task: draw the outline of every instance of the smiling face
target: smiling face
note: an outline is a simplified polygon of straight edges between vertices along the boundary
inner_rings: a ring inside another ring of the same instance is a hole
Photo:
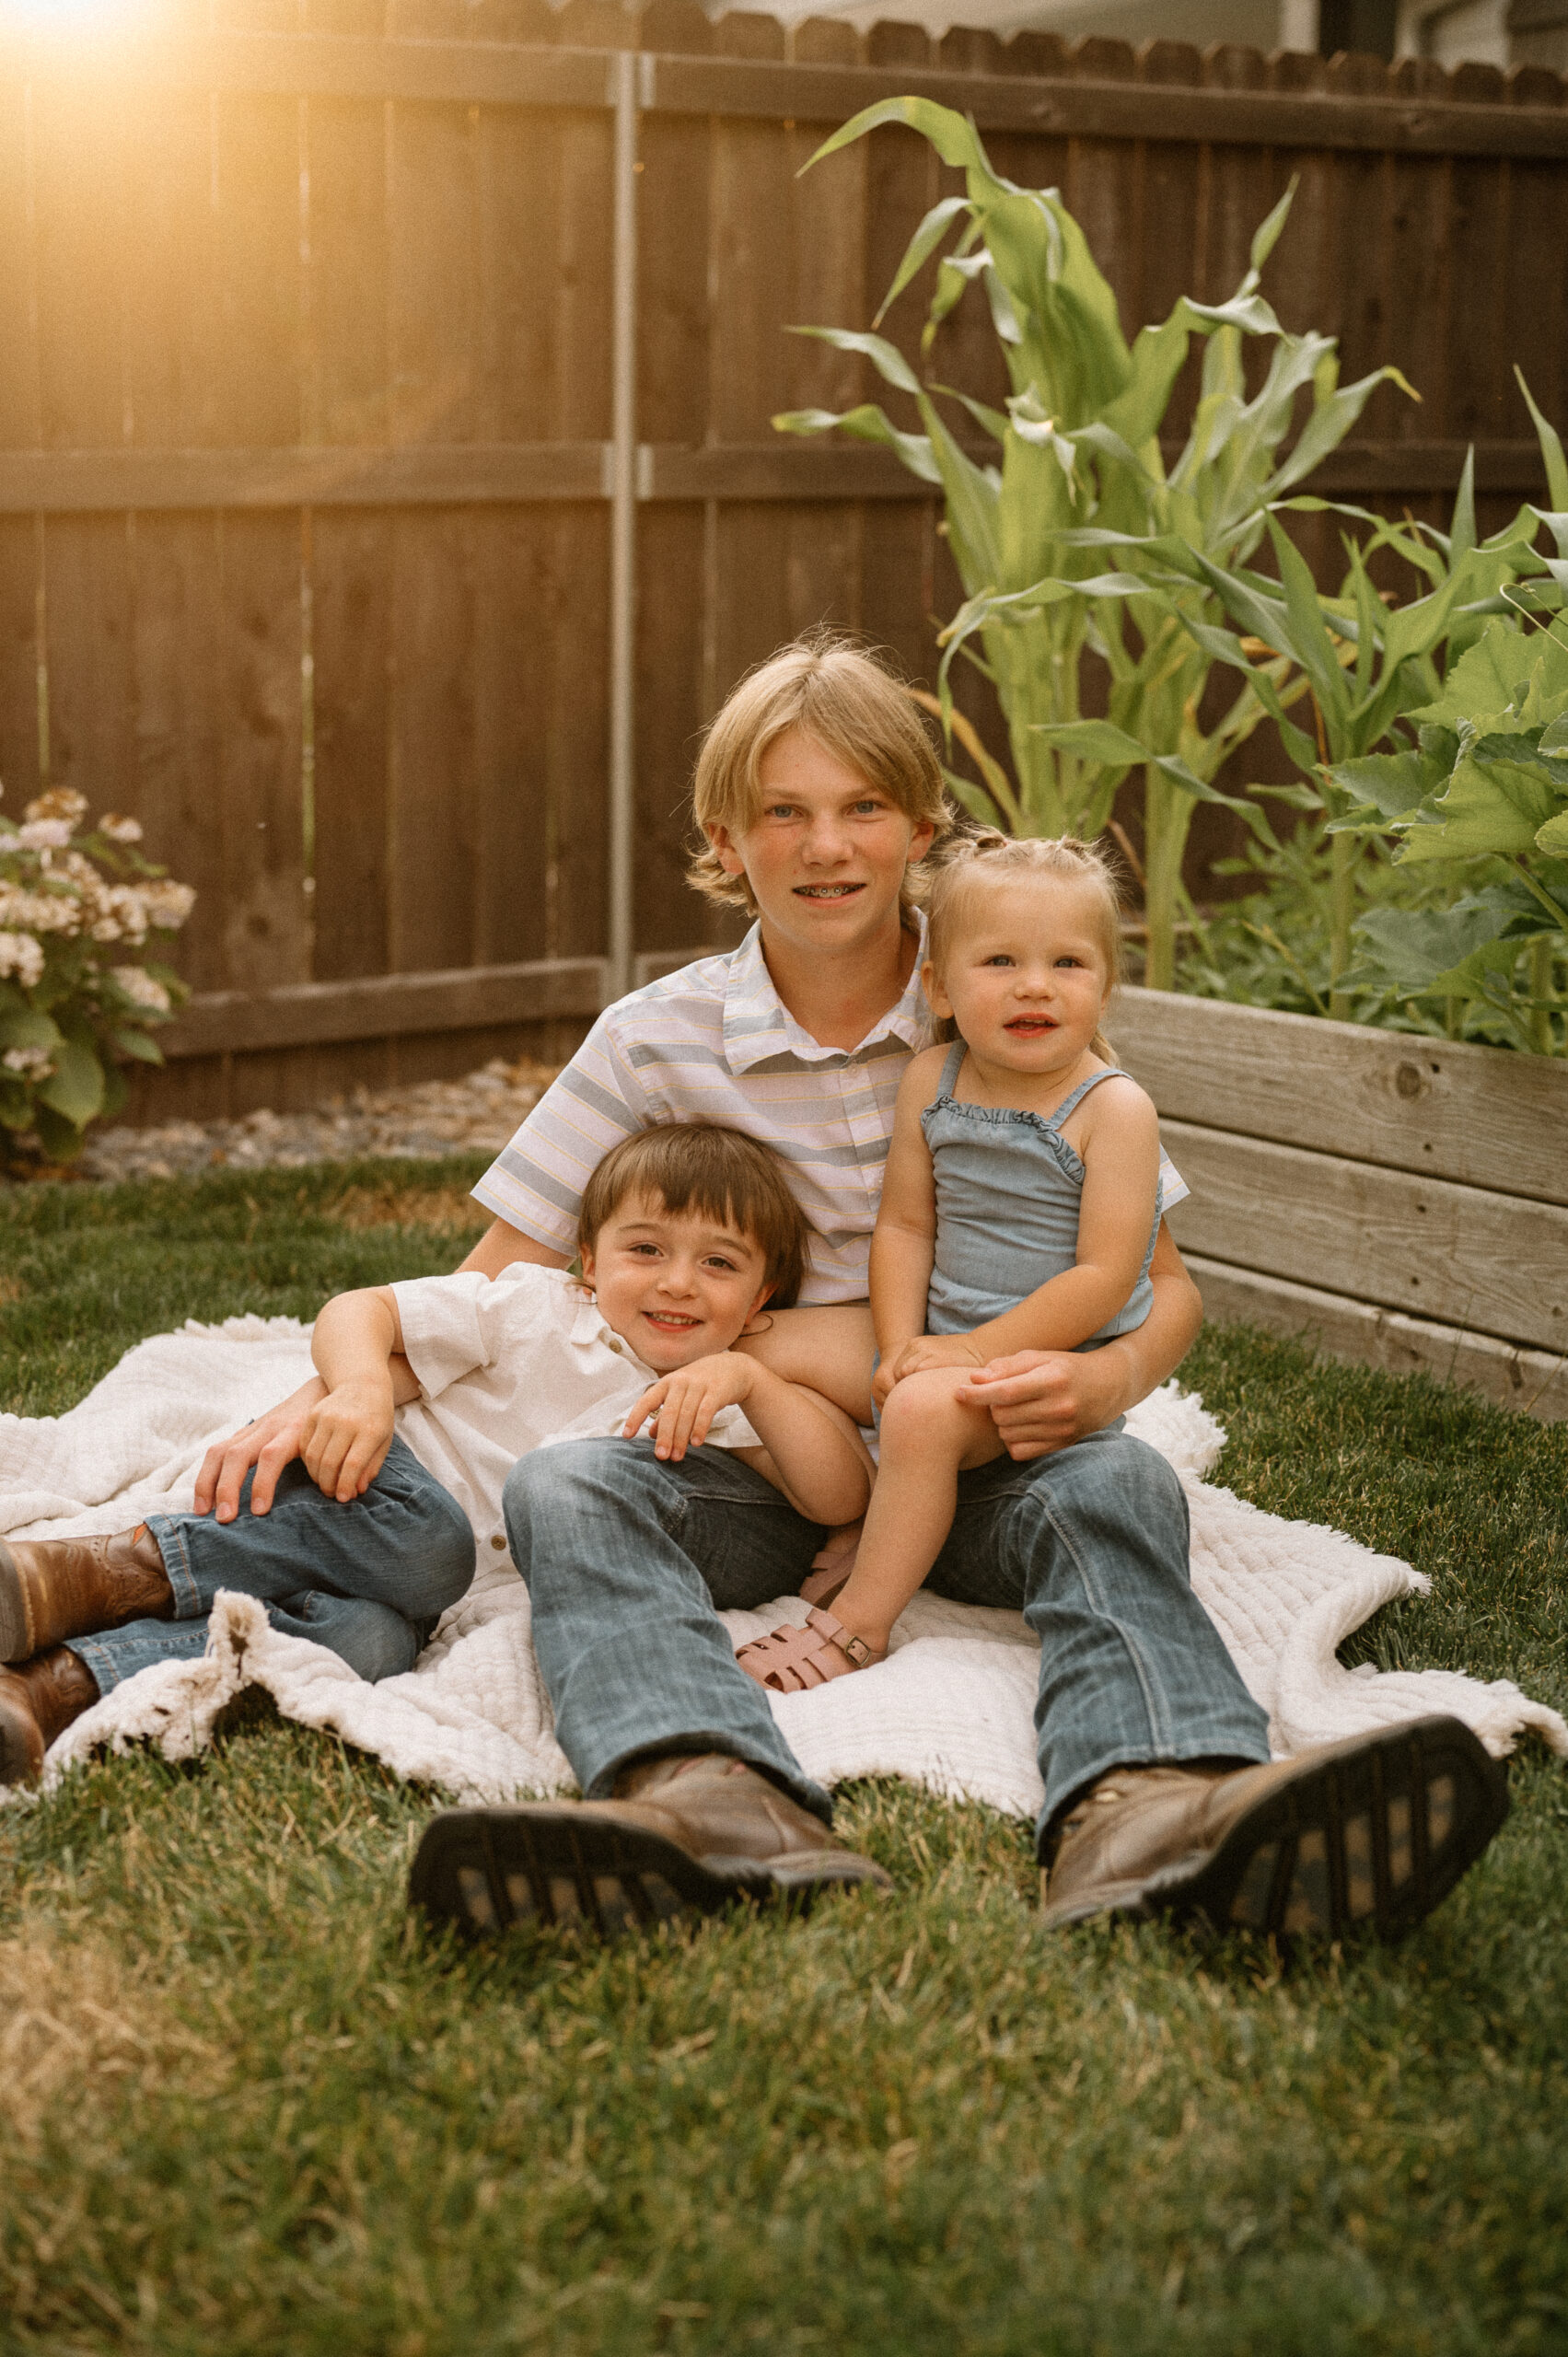
[[[900,923],[900,897],[906,868],[925,853],[935,832],[930,822],[912,820],[890,795],[799,729],[790,728],[772,740],[760,761],[761,807],[755,819],[737,834],[714,823],[706,831],[725,871],[746,877],[768,932],[808,952],[831,957],[865,946]]]
[[[930,963],[923,971],[927,995],[938,1018],[952,1017],[973,1056],[998,1068],[1046,1077],[1065,1074],[1084,1057],[1099,1024],[1111,985],[1101,934],[1098,896],[1092,886],[1051,877],[1015,876],[970,883],[961,911],[954,919],[940,976]]]
[[[592,1247],[582,1248],[584,1280],[592,1285],[606,1323],[657,1374],[668,1374],[703,1356],[729,1350],[769,1294],[765,1257],[758,1243],[701,1213],[671,1213],[659,1197],[630,1194],[602,1225]]]

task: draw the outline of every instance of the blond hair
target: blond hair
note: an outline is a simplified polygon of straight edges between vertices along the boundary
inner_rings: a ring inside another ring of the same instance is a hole
[[[809,1231],[806,1217],[789,1185],[782,1161],[771,1146],[738,1131],[710,1123],[663,1124],[634,1132],[610,1150],[592,1172],[580,1202],[578,1249],[592,1251],[602,1228],[630,1196],[656,1199],[675,1217],[689,1212],[735,1228],[762,1253],[772,1306],[793,1306],[807,1275]]]
[[[931,824],[939,841],[950,827],[938,758],[907,690],[881,659],[826,630],[788,644],[746,677],[730,695],[707,731],[693,780],[694,816],[701,830],[721,825],[733,841],[755,824],[761,807],[761,763],[769,747],[788,730],[797,729],[888,795],[915,825]],[[747,877],[729,875],[706,839],[688,864],[688,882],[712,901],[757,911]],[[906,911],[918,897],[919,884],[907,874],[900,899]]]
[[[1121,978],[1121,918],[1119,881],[1113,865],[1098,846],[1074,838],[1012,838],[988,829],[963,835],[951,845],[931,879],[926,898],[928,923],[928,961],[939,981],[979,889],[989,882],[1035,877],[1086,887],[1091,895],[1092,923],[1109,988]],[[1114,1053],[1102,1030],[1096,1028],[1090,1050],[1107,1062],[1115,1062]],[[938,1027],[948,1039],[959,1036],[950,1018]]]

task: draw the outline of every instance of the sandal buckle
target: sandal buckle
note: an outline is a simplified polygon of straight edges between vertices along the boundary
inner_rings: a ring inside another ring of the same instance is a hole
[[[854,1665],[858,1668],[870,1665],[877,1657],[865,1640],[845,1631],[836,1641],[840,1648]]]

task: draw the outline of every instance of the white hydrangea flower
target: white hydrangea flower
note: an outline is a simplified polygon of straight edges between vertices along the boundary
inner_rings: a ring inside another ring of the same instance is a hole
[[[28,821],[18,830],[17,840],[21,848],[39,850],[64,849],[70,844],[72,830],[70,824],[64,819],[41,819]]]
[[[15,1048],[7,1051],[0,1060],[5,1069],[34,1082],[43,1081],[53,1074],[55,1067],[48,1050],[39,1046]]]
[[[44,953],[41,944],[29,935],[0,931],[0,980],[14,974],[24,988],[32,988],[41,977],[44,967]]]
[[[65,823],[68,832],[80,823],[87,810],[87,798],[75,788],[54,787],[25,805],[24,817],[29,821],[62,820]]]
[[[197,897],[192,887],[166,878],[144,882],[137,888],[145,914],[143,922],[166,932],[177,930],[187,921]]]
[[[0,879],[0,928],[41,934],[52,932],[71,935],[80,930],[81,910],[75,894],[35,892]]]
[[[144,830],[140,822],[134,819],[113,813],[105,813],[99,820],[99,831],[112,841],[122,843],[134,843],[143,840]]]
[[[126,998],[142,1010],[156,1014],[168,1014],[171,1004],[169,993],[164,985],[139,967],[133,965],[120,965],[111,969],[112,979]]]

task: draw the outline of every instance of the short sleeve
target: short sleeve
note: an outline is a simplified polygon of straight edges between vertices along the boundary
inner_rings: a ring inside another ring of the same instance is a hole
[[[390,1288],[396,1299],[407,1360],[425,1396],[434,1399],[475,1368],[490,1363],[491,1353],[482,1315],[482,1299],[495,1289],[491,1281],[476,1271],[438,1277],[394,1283]]]
[[[644,1092],[614,1034],[614,1008],[600,1016],[585,1041],[471,1191],[485,1209],[540,1243],[569,1256],[575,1250],[579,1205],[588,1178],[610,1148],[648,1124],[652,1116]]]

